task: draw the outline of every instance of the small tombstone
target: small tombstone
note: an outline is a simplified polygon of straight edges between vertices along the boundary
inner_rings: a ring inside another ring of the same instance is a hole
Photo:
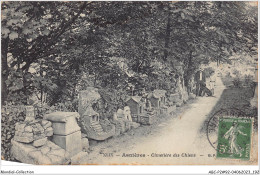
[[[121,134],[119,133],[124,133],[126,131],[125,128],[125,124],[123,120],[121,120],[122,118],[122,114],[121,116],[120,112],[118,117],[118,110],[116,113],[115,111],[112,118],[112,122],[115,126],[115,136],[117,136]]]
[[[131,98],[126,101],[127,106],[129,106],[131,111],[131,114],[135,115],[139,115],[143,113],[144,112],[143,108],[145,104],[143,103],[142,98],[143,97],[137,96],[132,96]]]
[[[116,112],[117,118],[118,119],[124,119],[124,111],[122,109],[118,109],[117,114]]]
[[[151,105],[152,107],[156,109],[158,109],[164,106],[166,102],[165,93],[167,92],[164,90],[154,90],[152,93],[148,94],[147,98],[148,98],[149,101],[150,99]]]
[[[88,106],[86,110],[82,116],[81,117],[85,119],[90,125],[94,123],[97,124],[95,123],[99,123],[100,117],[99,118],[99,113],[98,113],[95,111],[94,110],[91,106]]]
[[[33,121],[35,120],[35,118],[34,107],[32,106],[25,106],[26,112],[26,116],[25,121],[30,121],[28,122]]]

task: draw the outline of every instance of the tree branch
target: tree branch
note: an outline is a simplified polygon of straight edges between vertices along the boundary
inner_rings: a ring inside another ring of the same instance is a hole
[[[66,24],[64,22],[65,20],[61,23],[59,27],[53,32],[53,36],[51,36],[51,38],[44,47],[38,47],[39,48],[38,50],[34,50],[34,52],[33,52],[26,56],[30,59],[26,62],[26,63],[22,68],[22,70],[26,70],[33,62],[39,59],[41,53],[45,51],[51,46],[58,42],[58,39],[66,30],[78,17],[83,11],[85,8],[87,4],[87,2],[84,2],[77,14],[70,19]],[[42,45],[42,42],[39,42],[39,46]],[[37,55],[36,57],[34,56]]]

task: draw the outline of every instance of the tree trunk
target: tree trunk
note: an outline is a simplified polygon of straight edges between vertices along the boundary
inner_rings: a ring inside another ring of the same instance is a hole
[[[192,66],[193,62],[192,61],[192,51],[190,51],[187,64],[187,69],[185,73],[184,74],[184,85],[187,87],[189,83],[190,78],[191,79],[193,71],[192,73]]]
[[[8,48],[9,38],[2,38],[1,45],[2,45],[1,48],[1,58],[2,56],[1,63],[1,69],[2,67],[1,75],[2,81],[1,79],[2,93],[2,97],[1,101],[3,105],[5,101],[6,102],[8,94],[8,91],[6,81],[8,78],[9,72],[9,68],[7,62],[7,58]]]
[[[170,41],[171,28],[170,21],[171,21],[170,18],[171,17],[170,8],[168,14],[168,19],[166,28],[165,41],[165,45],[164,56],[163,60],[166,61],[167,61],[167,58],[169,54],[168,52]]]

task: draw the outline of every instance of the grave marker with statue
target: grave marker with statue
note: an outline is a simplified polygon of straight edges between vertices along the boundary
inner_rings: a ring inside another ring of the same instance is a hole
[[[146,98],[139,96],[131,96],[126,102],[126,103],[130,108],[132,119],[134,122],[139,123],[145,125],[149,125],[153,123],[154,122],[155,112],[151,106],[147,108],[147,104],[149,105]]]
[[[79,103],[80,125],[82,130],[84,134],[86,134],[88,138],[95,140],[106,140],[106,139],[115,135],[115,126],[111,124],[111,125],[108,126],[112,129],[104,131],[100,123],[100,118],[99,113],[98,113],[93,109],[92,105],[98,101],[101,97],[96,88],[92,87],[89,87],[85,90],[80,92],[79,95]]]
[[[131,129],[136,128],[140,126],[140,124],[135,122],[132,120],[131,111],[129,106],[125,106],[124,109],[125,110],[119,109],[118,110],[118,111],[113,114],[113,121],[111,121],[115,124],[116,128],[116,135],[122,134],[123,133]]]

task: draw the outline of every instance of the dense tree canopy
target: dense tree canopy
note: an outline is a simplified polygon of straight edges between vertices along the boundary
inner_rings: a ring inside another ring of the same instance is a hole
[[[77,110],[77,92],[89,86],[102,87],[104,96],[117,93],[118,99],[104,98],[106,103],[114,101],[115,105],[119,105],[125,96],[137,93],[144,88],[149,91],[155,88],[164,89],[171,91],[176,88],[177,77],[181,77],[186,85],[200,64],[216,61],[221,62],[228,62],[231,55],[246,53],[253,57],[257,55],[257,6],[253,6],[246,2],[116,2],[3,2],[1,7],[2,11],[1,55],[2,67],[2,102],[22,103],[27,104],[31,96],[35,96],[40,103],[45,103],[51,106],[60,103],[68,103],[69,110]]]

